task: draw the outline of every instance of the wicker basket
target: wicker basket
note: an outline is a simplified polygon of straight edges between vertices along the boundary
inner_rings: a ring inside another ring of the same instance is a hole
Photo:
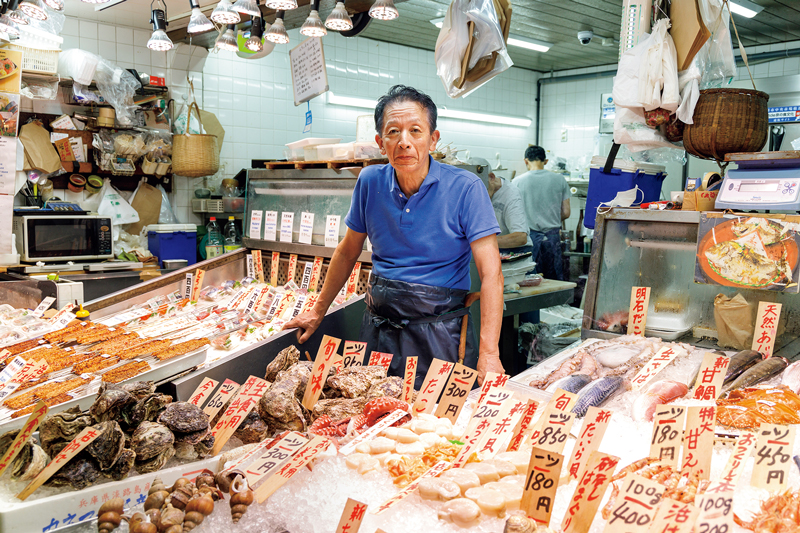
[[[219,153],[217,137],[213,135],[201,134],[191,134],[187,133],[173,136],[173,154],[172,158],[173,174],[189,177],[201,177],[213,175],[219,170]],[[189,116],[195,110],[198,120],[202,126],[199,109],[194,101],[189,108]]]
[[[766,142],[768,133],[768,113],[767,104],[769,97],[766,93],[754,90],[728,88],[702,90],[693,115],[693,124],[687,124],[684,129],[683,140],[686,151],[699,158],[723,161],[727,153],[746,152],[759,152]]]

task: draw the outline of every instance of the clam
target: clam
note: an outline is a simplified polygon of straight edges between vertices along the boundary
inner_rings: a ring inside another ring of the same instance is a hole
[[[127,448],[123,448],[116,462],[108,469],[102,472],[103,475],[117,481],[124,479],[133,467],[136,456],[135,452],[132,450]]]
[[[45,452],[52,457],[56,455],[84,429],[94,423],[92,417],[81,412],[80,408],[76,406],[67,410],[46,417],[39,426],[39,437]]]
[[[288,369],[299,361],[300,352],[293,344],[278,353],[275,358],[267,365],[266,369],[265,380],[272,383],[276,378],[279,372],[283,371]]]
[[[158,422],[165,425],[172,431],[182,433],[189,433],[201,431],[207,431],[209,428],[209,417],[196,405],[186,402],[176,402],[168,404],[165,409],[158,417]]]
[[[92,484],[97,480],[101,473],[99,468],[95,460],[87,454],[80,453],[73,458],[54,474],[47,482],[48,485],[55,486],[60,486],[69,485],[76,490],[80,490]]]
[[[90,413],[96,422],[103,422],[109,420],[118,420],[123,417],[123,413],[132,409],[137,400],[128,392],[120,388],[108,387],[104,385],[101,388],[97,398],[90,408]],[[123,418],[129,419],[129,415]]]
[[[259,415],[257,411],[253,410],[245,418],[236,430],[233,435],[241,440],[243,444],[247,444],[259,442],[268,436],[268,426]]]
[[[154,422],[158,416],[169,403],[173,400],[172,396],[156,393],[151,393],[140,399],[133,408],[131,415],[131,425],[138,426],[141,422],[146,421]]]
[[[86,451],[95,458],[99,465],[101,470],[107,470],[113,466],[122,453],[125,442],[125,435],[116,421],[105,421],[91,427],[97,430],[101,433],[93,442],[86,447]]]
[[[136,454],[137,465],[142,461],[148,460],[162,453],[168,449],[173,451],[174,435],[166,426],[159,423],[151,422],[143,422],[135,431],[131,439],[131,448]]]
[[[128,392],[138,401],[153,393],[156,388],[154,381],[138,381],[117,385],[115,387]]]

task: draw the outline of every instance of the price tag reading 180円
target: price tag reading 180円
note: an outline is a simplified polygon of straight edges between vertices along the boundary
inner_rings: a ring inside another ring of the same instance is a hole
[[[520,507],[527,515],[538,523],[549,526],[553,505],[564,460],[562,455],[533,447]]]
[[[646,533],[655,514],[665,487],[657,482],[629,472],[623,480],[621,490],[615,501],[611,514],[604,529],[604,533]]]
[[[762,423],[758,431],[758,438],[754,454],[755,462],[751,482],[753,487],[766,489],[772,491],[783,491],[787,484],[792,452],[794,445],[796,433],[796,427]]]
[[[682,407],[667,405],[660,405],[656,408],[649,456],[658,458],[663,465],[674,468],[678,465],[679,455],[683,438],[684,423],[686,415],[686,407]]]

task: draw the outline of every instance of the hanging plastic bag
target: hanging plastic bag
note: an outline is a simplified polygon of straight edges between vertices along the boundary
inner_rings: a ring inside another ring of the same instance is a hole
[[[160,184],[156,188],[160,191],[162,198],[160,212],[158,220],[159,224],[175,224],[179,222],[173,211],[166,192],[162,185]]]
[[[188,99],[182,94],[182,103],[179,109],[179,112],[175,119],[173,126],[173,133],[178,134],[187,134],[187,128],[190,134],[206,134],[200,121],[199,117],[190,115],[190,106],[196,103],[192,81],[187,79],[190,87]]]
[[[102,196],[98,209],[98,213],[110,217],[112,222],[112,226],[116,226],[134,223],[139,221],[139,216],[137,212],[121,195],[110,183],[110,179],[106,178],[104,181],[104,185],[100,193]]]
[[[712,88],[717,88],[727,84],[737,73],[736,63],[734,55],[730,30],[730,13],[728,8],[723,8],[723,0],[699,0],[698,5],[703,22],[712,35],[700,51],[704,53],[705,66],[700,84],[701,89]]]
[[[121,125],[130,125],[134,123],[135,111],[140,107],[133,102],[133,96],[142,84],[131,73],[100,57],[97,66],[94,77],[100,92],[106,102],[114,107],[116,114],[116,121]]]
[[[638,90],[638,101],[645,111],[649,111],[660,108],[673,112],[677,109],[679,102],[677,63],[677,56],[673,40],[668,31],[670,24],[669,19],[659,19],[653,27],[651,35],[645,40],[646,46],[639,65]]]
[[[644,111],[641,107],[632,109],[623,107],[618,107],[616,113],[614,127],[614,142],[621,145],[625,145],[632,153],[657,148],[680,148],[668,141],[662,132],[647,125]]]

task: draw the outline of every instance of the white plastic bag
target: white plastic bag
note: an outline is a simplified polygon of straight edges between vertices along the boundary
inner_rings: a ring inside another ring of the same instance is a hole
[[[121,195],[110,183],[110,179],[106,178],[104,181],[104,186],[100,193],[102,196],[98,209],[98,213],[110,217],[112,222],[112,226],[117,226],[134,223],[139,221],[139,216],[137,212]]]
[[[669,142],[659,129],[654,129],[646,125],[643,108],[635,108],[617,107],[614,126],[614,142],[621,145],[625,145],[632,153],[657,148],[678,148],[677,146]]]
[[[736,76],[737,71],[730,30],[730,14],[727,8],[723,9],[723,0],[699,0],[700,13],[704,23],[712,35],[701,50],[705,57],[705,66],[702,79],[700,84],[703,89],[723,86],[727,81]],[[740,46],[740,52],[745,56],[744,50]]]
[[[161,192],[162,199],[158,222],[161,224],[177,224],[178,220],[173,211],[166,192],[162,185],[158,183],[157,188]]]
[[[661,19],[653,26],[651,35],[644,41],[646,44],[639,67],[638,92],[638,102],[648,111],[660,108],[673,112],[677,109],[679,102],[677,63],[677,57],[674,42],[668,32],[670,25],[669,19]]]

